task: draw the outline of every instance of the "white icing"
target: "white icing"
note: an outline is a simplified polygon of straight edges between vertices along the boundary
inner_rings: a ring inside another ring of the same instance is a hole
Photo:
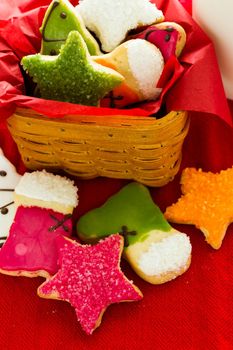
[[[190,257],[191,251],[191,246],[190,241],[187,235],[182,233],[176,233],[164,238],[160,241],[151,244],[147,252],[145,252],[139,257],[138,265],[142,272],[147,275],[150,276],[160,275],[164,273],[173,272],[177,271],[182,268],[185,267]]]
[[[65,177],[48,173],[44,170],[42,171],[37,171],[30,173],[25,173],[22,177],[15,189],[15,193],[29,198],[51,202],[55,202],[64,205],[71,206],[75,208],[78,205],[77,187],[75,186],[73,181]]]
[[[128,49],[128,59],[130,68],[134,76],[137,81],[139,86],[140,92],[145,100],[152,100],[157,98],[161,92],[162,89],[156,87],[163,70],[164,66],[164,60],[162,55],[159,49],[154,45],[144,40],[140,39],[136,39],[134,40],[130,40],[127,45]]]
[[[0,171],[5,171],[7,176],[0,176],[0,189],[6,189],[4,190],[14,189],[18,183],[21,177],[16,171],[15,167],[9,161],[4,155],[0,148]],[[4,237],[8,236],[9,230],[13,221],[15,215],[16,209],[15,204],[10,204],[12,205],[7,206],[8,212],[6,215],[2,214],[0,209],[0,245],[5,241]],[[10,203],[14,201],[13,196],[13,191],[0,191],[0,206],[1,208]]]
[[[155,4],[151,4],[149,0],[114,0],[116,1],[108,0],[80,0],[79,4],[76,8],[83,18],[85,25],[98,36],[102,44],[102,49],[107,52],[111,51],[121,43],[125,38],[129,30],[136,28],[140,25],[148,25],[156,22],[160,19],[163,19],[163,15],[162,11],[158,10]]]

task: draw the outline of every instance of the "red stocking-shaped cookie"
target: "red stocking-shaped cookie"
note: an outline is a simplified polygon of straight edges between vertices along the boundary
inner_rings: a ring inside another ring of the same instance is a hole
[[[56,273],[58,269],[58,255],[55,240],[59,235],[70,236],[72,231],[72,225],[71,216],[73,209],[77,204],[77,190],[72,181],[66,178],[41,171],[41,172],[25,173],[15,190],[15,201],[18,206],[14,220],[7,240],[0,251],[0,271],[4,274],[33,277],[40,276],[47,277]]]

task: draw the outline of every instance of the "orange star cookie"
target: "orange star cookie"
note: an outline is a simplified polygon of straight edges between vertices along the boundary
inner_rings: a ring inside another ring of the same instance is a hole
[[[219,249],[220,248],[228,226],[233,220],[233,167],[216,174],[209,172],[203,172],[201,169],[187,168],[183,171],[181,178],[181,189],[183,194],[178,200],[178,201],[166,209],[165,216],[168,221],[176,223],[187,224],[193,224],[204,233],[207,242],[215,249]]]

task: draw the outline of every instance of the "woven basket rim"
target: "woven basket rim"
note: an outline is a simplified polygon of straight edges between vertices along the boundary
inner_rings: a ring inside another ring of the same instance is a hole
[[[188,115],[188,112],[180,110],[178,111],[170,111],[166,114],[160,118],[156,118],[156,116],[152,116],[148,115],[149,116],[129,115],[118,115],[120,114],[112,115],[101,115],[69,114],[65,114],[57,117],[55,116],[48,116],[45,114],[36,111],[30,108],[17,107],[15,111],[12,115],[16,115],[20,117],[26,117],[38,119],[43,119],[48,121],[62,122],[60,123],[67,122],[80,122],[84,124],[93,122],[93,119],[98,125],[98,119],[102,127],[104,125],[104,121],[108,122],[108,125],[112,123],[117,122],[124,121],[125,123],[129,122],[136,123],[141,122],[141,126],[145,125],[151,127],[151,125],[166,124],[170,118],[171,122],[175,115],[179,115],[181,113]]]

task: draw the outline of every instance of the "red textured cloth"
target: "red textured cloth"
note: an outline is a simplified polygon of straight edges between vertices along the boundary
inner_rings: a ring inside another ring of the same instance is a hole
[[[1,328],[0,349],[9,350],[60,350],[86,349],[129,350],[149,349],[168,350],[233,350],[233,279],[232,275],[233,267],[233,225],[229,227],[222,246],[220,250],[215,251],[205,243],[203,234],[192,226],[182,225],[176,225],[177,228],[187,233],[190,237],[193,248],[192,265],[185,274],[173,281],[159,286],[149,285],[134,274],[126,262],[122,262],[122,268],[128,278],[132,278],[144,294],[144,298],[141,302],[116,304],[109,307],[103,317],[102,325],[90,336],[85,335],[76,320],[75,312],[69,304],[64,302],[40,299],[36,294],[37,287],[43,282],[43,278],[18,278],[0,275],[0,290],[1,294],[0,313]],[[209,117],[198,113],[192,113],[190,130],[183,148],[183,159],[181,168],[192,166],[215,172],[233,166],[233,130],[226,124],[213,116]],[[77,181],[79,188],[80,203],[77,216],[81,215],[88,210],[100,205],[112,194],[122,187],[127,181],[98,178],[94,180],[86,181]],[[180,196],[179,178],[181,170],[175,180],[162,188],[150,190],[154,200],[163,210]],[[4,122],[0,126],[0,145],[8,156],[21,171],[23,170],[16,148],[7,132]],[[229,102],[231,113],[233,119],[233,102]],[[17,1],[11,0],[13,6]]]

